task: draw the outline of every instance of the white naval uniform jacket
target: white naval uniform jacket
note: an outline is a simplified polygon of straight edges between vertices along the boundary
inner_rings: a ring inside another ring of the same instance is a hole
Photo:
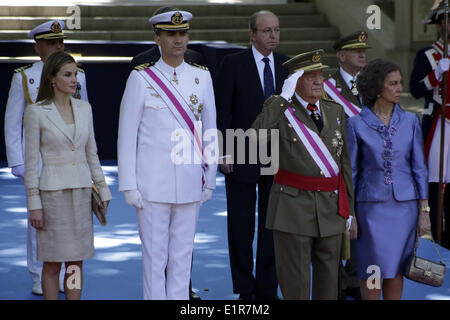
[[[145,201],[180,204],[200,201],[202,192],[202,165],[198,163],[185,163],[177,164],[172,161],[172,153],[178,150],[175,146],[181,143],[173,133],[182,128],[160,96],[156,92],[140,74],[143,70],[139,71],[134,69],[128,78],[120,109],[118,140],[118,161],[119,191],[138,190]],[[179,84],[172,82],[188,103],[197,102],[194,106],[204,105],[200,118],[202,124],[202,133],[209,129],[213,129],[216,135],[216,111],[212,80],[209,71],[188,64],[184,62],[175,69]],[[207,165],[205,173],[205,188],[215,189],[215,183],[217,164]],[[173,78],[174,68],[168,65],[161,59],[155,63],[154,67],[162,71],[169,80]],[[217,141],[207,139],[202,135],[203,149],[211,146],[217,151]]]
[[[35,103],[37,98],[42,71],[44,64],[41,60],[31,65],[19,68],[15,70],[13,75],[5,112],[4,130],[8,167],[12,167],[24,164],[25,144],[24,134],[22,128],[22,122],[25,109],[27,105]],[[79,68],[77,78],[80,85],[80,96],[82,100],[88,101],[88,97],[86,87],[86,80],[84,72]]]

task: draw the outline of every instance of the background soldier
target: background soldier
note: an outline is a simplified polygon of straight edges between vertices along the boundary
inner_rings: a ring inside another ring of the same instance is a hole
[[[8,167],[12,168],[11,172],[15,176],[22,179],[24,178],[24,153],[25,147],[24,143],[25,137],[22,127],[23,116],[27,105],[35,103],[38,93],[42,70],[45,62],[48,56],[57,51],[64,50],[64,46],[63,39],[66,38],[63,31],[65,25],[63,21],[55,20],[51,20],[36,27],[27,35],[35,40],[35,52],[40,56],[41,60],[35,63],[16,69],[13,75],[6,108],[4,129],[5,133],[5,139]],[[36,244],[36,230],[30,226],[28,221],[27,234],[27,264],[33,283],[32,293],[38,295],[42,295],[41,282],[42,262],[37,261]],[[73,97],[88,101],[84,71],[78,67],[77,81],[77,90]],[[60,288],[65,288],[61,284]]]
[[[366,58],[366,49],[371,47],[367,45],[367,33],[363,31],[359,31],[341,38],[334,43],[333,47],[336,52],[339,63],[338,69],[330,77],[324,87],[329,96],[333,95],[335,101],[342,105],[348,117],[355,116],[354,110],[360,111],[362,106],[361,98],[356,87],[356,81],[360,71],[364,68],[367,63]],[[345,268],[341,263],[340,270],[339,293],[339,298],[344,300],[347,295],[360,301],[361,297],[359,282],[356,272],[356,267],[354,257],[353,241],[351,241],[351,250],[350,258],[346,263]]]
[[[428,162],[429,198],[431,228],[434,239],[437,240],[437,220],[439,176],[440,138],[440,118],[443,90],[443,74],[447,71],[447,104],[450,100],[450,76],[448,72],[450,64],[450,60],[444,57],[443,40],[445,29],[449,30],[449,26],[445,26],[444,11],[444,1],[439,6],[428,15],[429,19],[424,22],[436,25],[440,38],[430,46],[424,48],[418,51],[416,55],[410,81],[410,90],[412,95],[416,98],[425,97],[425,108],[422,119],[422,127],[423,135],[426,140],[425,147],[425,155]],[[444,221],[440,244],[448,249],[450,248],[450,188],[446,187],[444,197]],[[450,109],[447,105],[446,112],[446,130],[444,156],[445,161],[444,168],[443,182],[446,183],[450,182],[449,159],[450,124],[448,122],[450,119]],[[450,36],[450,32],[446,33]]]

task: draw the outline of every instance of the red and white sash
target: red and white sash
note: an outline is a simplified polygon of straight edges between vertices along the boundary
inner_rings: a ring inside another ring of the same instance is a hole
[[[323,173],[325,177],[331,177],[338,176],[339,172],[339,168],[337,164],[334,160],[328,149],[321,139],[318,134],[304,125],[294,114],[294,110],[292,107],[288,107],[284,113],[292,127],[305,146],[308,152],[314,161]]]
[[[188,134],[195,150],[202,160],[203,178],[202,176],[203,188],[205,183],[205,171],[208,166],[208,160],[202,148],[202,136],[201,123],[195,119],[195,117],[187,102],[179,91],[173,85],[170,80],[166,78],[162,72],[154,66],[153,66],[138,72],[160,96],[174,116],[177,121],[180,125]]]
[[[349,101],[344,97],[342,95],[336,87],[332,84],[330,80],[326,80],[325,82],[324,80],[324,88],[326,92],[332,99],[338,103],[343,107],[346,114],[350,117],[354,116],[360,113],[361,112],[361,108],[360,108],[354,104]]]

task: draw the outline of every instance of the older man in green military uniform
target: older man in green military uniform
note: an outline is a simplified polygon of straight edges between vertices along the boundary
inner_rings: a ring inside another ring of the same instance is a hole
[[[359,31],[343,37],[339,39],[334,43],[333,48],[336,52],[339,63],[339,68],[332,74],[330,74],[328,79],[324,82],[324,88],[329,98],[334,100],[342,106],[347,116],[351,117],[359,113],[362,105],[356,85],[356,81],[360,71],[364,68],[367,63],[366,54],[366,49],[371,47],[367,45],[368,34],[363,31]]]
[[[348,217],[354,216],[352,179],[350,162],[346,142],[346,118],[343,107],[331,100],[321,98],[324,80],[322,70],[328,67],[320,63],[324,50],[320,49],[298,55],[283,64],[289,69],[290,76],[285,82],[280,96],[275,95],[266,100],[262,113],[257,118],[251,127],[257,130],[267,129],[270,134],[272,129],[279,129],[279,170],[275,175],[268,205],[266,227],[273,229],[277,274],[284,299],[310,299],[310,266],[312,262],[313,269],[312,299],[337,299],[338,285],[338,272],[340,259],[342,235],[350,221],[352,237],[356,237],[356,220]]]

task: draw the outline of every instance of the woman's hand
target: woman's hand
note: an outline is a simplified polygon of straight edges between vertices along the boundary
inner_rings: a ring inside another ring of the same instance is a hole
[[[420,237],[424,235],[430,231],[431,224],[430,222],[429,211],[429,207],[428,200],[424,199],[420,200],[419,201],[419,214],[417,228],[418,236]]]
[[[44,228],[44,221],[43,210],[41,209],[37,209],[39,210],[30,210],[30,224],[37,230],[43,230]]]

